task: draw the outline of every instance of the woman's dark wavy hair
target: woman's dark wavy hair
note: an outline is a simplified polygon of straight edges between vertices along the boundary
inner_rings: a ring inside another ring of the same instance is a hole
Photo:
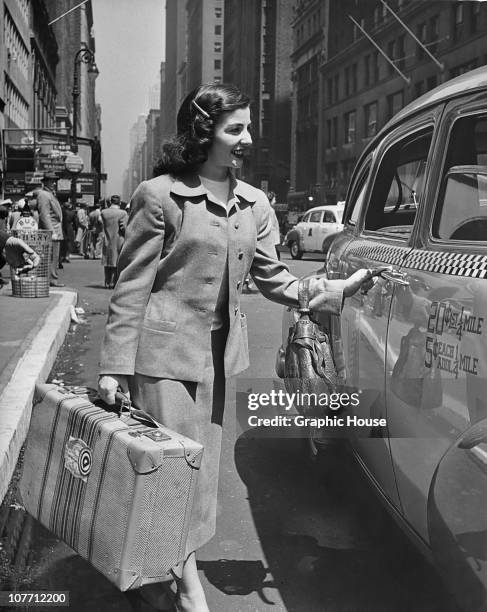
[[[177,115],[177,135],[171,140],[163,144],[161,157],[155,166],[153,176],[164,174],[181,175],[195,170],[198,166],[206,161],[209,150],[213,141],[215,127],[223,113],[232,111],[249,106],[251,100],[235,86],[231,84],[221,84],[204,84],[193,90],[184,100]]]

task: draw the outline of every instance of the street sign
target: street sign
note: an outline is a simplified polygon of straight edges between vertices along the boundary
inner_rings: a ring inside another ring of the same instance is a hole
[[[78,173],[82,171],[84,166],[83,160],[80,156],[76,155],[71,155],[66,157],[65,164],[65,168],[70,172],[74,173]]]
[[[44,174],[43,172],[25,172],[25,183],[28,185],[37,185],[41,183],[43,178]]]

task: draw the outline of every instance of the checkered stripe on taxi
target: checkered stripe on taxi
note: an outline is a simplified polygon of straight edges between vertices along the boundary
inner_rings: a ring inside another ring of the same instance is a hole
[[[373,244],[373,243],[366,241],[357,241],[347,252],[347,257],[353,257],[358,259],[378,261],[387,264],[401,266],[405,257],[410,250],[410,247],[402,246]]]
[[[405,268],[451,275],[476,278],[487,278],[487,256],[462,253],[451,253],[434,251],[414,250],[408,257],[404,265]]]

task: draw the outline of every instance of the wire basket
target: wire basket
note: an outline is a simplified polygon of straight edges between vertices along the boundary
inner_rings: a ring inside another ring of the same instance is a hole
[[[15,297],[49,297],[49,288],[51,257],[52,243],[51,237],[52,233],[50,230],[12,230],[11,235],[21,239],[37,252],[40,257],[40,264],[34,269],[25,274],[18,274],[14,268],[11,268],[12,295]]]

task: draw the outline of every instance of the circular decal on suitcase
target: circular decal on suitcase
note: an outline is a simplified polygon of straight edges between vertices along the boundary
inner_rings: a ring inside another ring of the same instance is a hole
[[[70,437],[70,438],[66,445],[64,455],[65,463],[65,467],[74,477],[82,479],[85,483],[87,481],[87,477],[91,471],[93,458],[91,448],[81,439]]]

